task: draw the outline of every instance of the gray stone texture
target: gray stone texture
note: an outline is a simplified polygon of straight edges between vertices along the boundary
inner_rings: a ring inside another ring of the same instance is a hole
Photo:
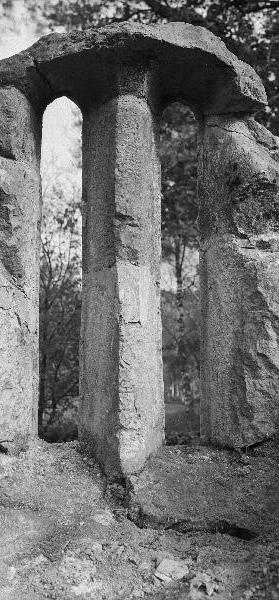
[[[14,85],[23,91],[37,107],[44,107],[57,97],[65,94],[82,107],[99,102],[101,97],[115,97],[118,92],[118,65],[139,63],[143,66],[153,64],[156,69],[161,102],[166,104],[179,98],[183,99],[199,114],[208,114],[255,111],[266,103],[266,95],[260,79],[250,66],[238,60],[217,37],[203,28],[181,23],[173,23],[150,26],[127,22],[98,29],[89,29],[85,31],[74,31],[68,34],[51,34],[42,38],[32,46],[19,54],[0,62],[0,81],[3,86]]]
[[[260,450],[252,449],[247,453],[241,454],[218,448],[173,446],[163,448],[154,456],[149,459],[141,472],[128,478],[129,483],[126,501],[129,517],[141,528],[156,528],[175,531],[183,533],[205,531],[203,532],[225,534],[245,540],[251,540],[258,535],[263,536],[269,535],[277,529],[279,522],[278,488],[278,438],[264,444]]]
[[[201,371],[202,398],[201,411],[201,424],[202,434],[206,439],[224,446],[239,447],[251,445],[271,435],[279,428],[279,350],[278,343],[279,321],[279,234],[278,225],[279,145],[276,138],[250,117],[243,119],[232,117],[211,117],[207,119],[201,141],[199,189],[200,203],[201,250],[200,255],[202,316],[201,331],[202,338]]]
[[[4,317],[1,329],[2,371],[0,377],[1,402],[0,437],[20,433],[31,435],[35,428],[38,372],[37,324],[38,320],[38,226],[40,215],[40,191],[37,156],[39,152],[42,113],[48,103],[64,94],[81,106],[84,120],[83,134],[83,298],[81,344],[81,440],[92,448],[108,475],[130,474],[139,471],[147,458],[161,446],[163,438],[163,401],[159,283],[160,249],[160,182],[157,131],[161,111],[170,102],[181,99],[191,107],[200,123],[200,178],[202,253],[203,373],[202,431],[205,438],[223,445],[240,446],[253,443],[272,433],[276,427],[277,409],[276,281],[278,269],[276,265],[276,141],[249,116],[266,103],[265,91],[256,73],[230,53],[222,42],[206,30],[183,23],[145,26],[130,22],[95,30],[46,36],[24,52],[0,62],[0,141],[1,171],[0,221],[1,225],[0,253],[3,278],[0,314]]]
[[[1,417],[0,440],[12,440],[18,435],[27,438],[37,433],[38,377],[38,364],[39,356],[38,339],[39,263],[40,177],[37,155],[39,131],[37,125],[37,119],[29,102],[23,94],[13,87],[0,89],[0,276],[0,411]]]
[[[93,440],[96,454],[108,473],[137,471],[143,467],[146,457],[160,446],[163,440],[164,417],[161,342],[160,297],[160,168],[157,150],[157,126],[148,103],[148,74],[135,68],[119,72],[119,95],[100,106],[94,107],[84,115],[84,194],[83,275],[83,300],[81,358],[82,379],[81,440]]]

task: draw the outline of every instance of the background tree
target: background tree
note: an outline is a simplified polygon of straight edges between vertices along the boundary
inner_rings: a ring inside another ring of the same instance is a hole
[[[79,338],[81,307],[81,255],[80,186],[75,175],[65,174],[58,165],[51,162],[43,175],[43,205],[40,283],[40,385],[39,408],[39,432],[45,437],[50,427],[72,403],[72,399],[78,396],[79,368],[78,360],[79,352]]]
[[[197,307],[199,298],[198,293],[197,268],[189,278],[189,251],[198,249],[198,229],[197,225],[198,205],[196,189],[197,175],[197,161],[196,142],[197,124],[190,110],[186,106],[176,103],[171,105],[165,110],[161,125],[160,148],[162,171],[162,257],[173,266],[176,286],[175,294],[176,304],[174,305],[171,292],[162,292],[163,332],[164,336],[163,353],[165,372],[173,373],[173,378],[178,386],[180,379],[181,396],[184,400],[191,387],[191,382],[199,367],[199,323]]]

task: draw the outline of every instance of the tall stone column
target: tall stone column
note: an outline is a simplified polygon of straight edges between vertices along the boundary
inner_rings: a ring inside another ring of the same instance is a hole
[[[279,349],[278,345],[279,323],[279,147],[276,138],[250,117],[240,119],[230,115],[226,117],[208,117],[201,137],[200,164],[199,178],[201,242],[201,282],[202,314],[201,333],[202,337],[201,374],[202,397],[201,408],[201,428],[203,437],[222,446],[241,447],[251,445],[273,434],[279,426]]]
[[[91,107],[84,115],[83,137],[84,205],[83,248],[83,287],[81,353],[81,389],[82,401],[80,438],[93,446],[95,455],[108,474],[130,474],[143,468],[146,458],[162,444],[164,419],[161,343],[160,298],[160,166],[157,145],[157,124],[150,106],[154,101],[153,84],[148,72],[136,67],[123,67],[117,74],[117,95],[100,105]]]
[[[0,332],[0,440],[14,440],[18,435],[27,439],[37,433],[38,377],[38,364],[39,358],[38,335],[39,267],[40,179],[38,161],[40,135],[38,119],[25,96],[14,87],[0,88]]]

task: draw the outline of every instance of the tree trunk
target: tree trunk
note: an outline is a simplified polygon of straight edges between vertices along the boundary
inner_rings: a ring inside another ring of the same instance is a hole
[[[46,381],[47,361],[47,355],[48,354],[44,353],[41,361],[40,376],[39,395],[38,416],[38,426],[39,432],[41,431],[42,427],[42,423],[43,413],[45,405],[45,385]]]
[[[41,362],[40,367],[40,375],[39,392],[38,415],[38,429],[40,434],[42,427],[43,414],[46,402],[46,390],[47,368],[47,338],[48,330],[47,315],[49,307],[48,299],[46,294],[43,306],[43,324],[41,334],[40,345],[43,349]]]
[[[178,316],[178,342],[177,349],[178,359],[180,367],[180,382],[181,388],[185,388],[186,381],[185,380],[185,365],[186,359],[185,352],[184,333],[185,335],[184,326],[184,319],[183,296],[183,279],[182,272],[184,251],[183,249],[181,257],[181,243],[179,239],[175,245],[175,268],[177,289],[176,290],[176,297]]]
[[[183,335],[184,337],[184,321],[183,298],[183,290],[182,269],[182,265],[183,261],[181,260],[180,251],[181,245],[179,239],[175,244],[175,264],[176,282],[177,286],[176,291],[176,298],[178,314],[178,349],[179,355],[183,354],[184,352]]]

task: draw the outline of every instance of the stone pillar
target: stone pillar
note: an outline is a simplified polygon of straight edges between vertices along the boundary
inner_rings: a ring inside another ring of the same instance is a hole
[[[240,119],[229,115],[225,117],[208,117],[201,138],[199,186],[200,202],[201,252],[201,333],[202,339],[201,368],[201,431],[204,438],[223,446],[236,447],[249,446],[273,434],[279,423],[279,349],[278,344],[279,322],[279,150],[277,139],[250,117]]]
[[[141,469],[147,457],[162,445],[164,422],[160,305],[160,166],[157,147],[157,126],[149,104],[153,101],[148,73],[129,67],[118,73],[118,95],[98,106],[94,106],[84,113],[83,158],[84,184],[83,274],[82,330],[81,337],[81,390],[82,400],[80,438],[91,445],[97,458],[107,474],[130,474]]]
[[[38,161],[39,127],[31,106],[23,94],[14,87],[0,89],[0,329],[1,333],[0,344],[0,440],[13,440],[19,435],[26,439],[37,432],[38,389],[38,363],[39,359],[38,336],[39,266],[40,179]]]

